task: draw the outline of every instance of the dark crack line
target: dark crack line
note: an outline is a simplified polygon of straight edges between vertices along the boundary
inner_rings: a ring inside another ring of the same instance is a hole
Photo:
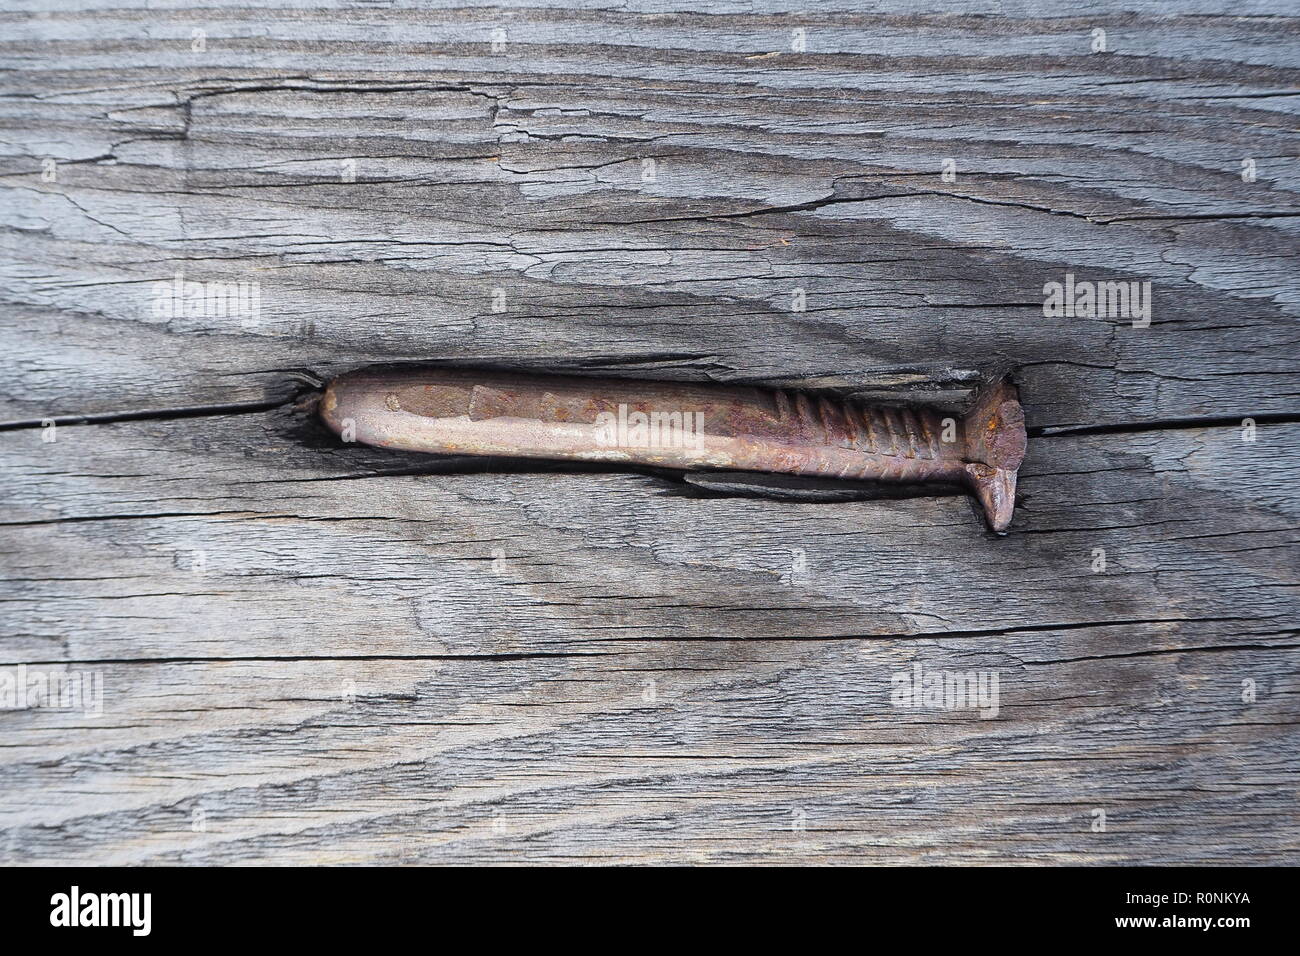
[[[291,662],[314,663],[329,661],[408,661],[412,662],[456,660],[471,661],[522,661],[529,660],[619,656],[614,652],[590,651],[560,651],[556,652],[527,652],[488,654],[433,654],[411,655],[388,654],[324,655],[261,655],[239,656],[107,658],[67,660],[21,661],[0,663],[0,667],[49,667],[73,665],[201,665],[211,663],[280,663]]]
[[[1068,435],[1121,434],[1151,431],[1172,430],[1218,427],[1240,427],[1244,419],[1249,418],[1257,424],[1300,424],[1300,414],[1286,413],[1262,413],[1230,416],[1160,419],[1143,422],[1118,423],[1083,425],[1037,426],[1027,430],[1030,437],[1048,437]]]
[[[258,413],[273,410],[291,404],[305,393],[317,387],[309,376],[303,376],[303,380],[292,385],[290,393],[283,398],[263,400],[259,402],[227,403],[193,406],[181,406],[173,408],[54,416],[44,418],[0,422],[0,431],[41,428],[50,425],[93,425],[145,420],[169,420]]]

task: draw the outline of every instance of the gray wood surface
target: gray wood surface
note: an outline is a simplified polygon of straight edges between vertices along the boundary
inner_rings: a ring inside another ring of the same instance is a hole
[[[103,682],[103,713],[35,705],[0,710],[0,860],[11,863],[600,862],[673,863],[1300,863],[1296,492],[1300,18],[1283,2],[1105,0],[1090,9],[1043,2],[821,4],[638,2],[468,8],[426,3],[174,4],[32,2],[0,11],[0,453],[0,675],[74,673]],[[433,361],[819,388],[862,397],[957,404],[992,369],[1014,370],[1033,432],[1011,535],[990,536],[965,497],[814,501],[735,494],[668,474],[434,458],[339,444],[312,417],[316,383],[369,361]],[[1044,316],[1045,283],[1151,282],[1151,320]],[[998,677],[997,711],[897,707],[896,685],[920,668]],[[158,289],[180,272],[191,282],[258,283],[256,314],[167,314]]]

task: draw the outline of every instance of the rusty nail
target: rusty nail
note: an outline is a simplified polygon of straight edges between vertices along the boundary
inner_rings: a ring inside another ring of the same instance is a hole
[[[1011,522],[1018,469],[1027,446],[1024,418],[1015,387],[1005,378],[981,389],[965,416],[950,419],[931,409],[862,404],[803,393],[754,388],[498,372],[465,369],[373,367],[342,375],[328,385],[320,406],[323,419],[332,430],[373,446],[426,452],[616,462],[690,470],[721,469],[902,482],[940,481],[964,483],[976,494],[992,531],[1004,532]]]

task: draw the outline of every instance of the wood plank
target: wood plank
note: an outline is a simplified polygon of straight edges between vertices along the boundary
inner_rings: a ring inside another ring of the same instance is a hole
[[[4,820],[12,859],[144,862],[686,861],[1230,861],[1248,844],[1260,863],[1295,860],[1295,498],[1277,491],[1300,450],[1298,426],[1264,426],[1253,445],[1228,428],[1042,438],[1025,470],[1024,503],[1013,535],[993,538],[959,497],[817,505],[688,496],[660,477],[604,474],[379,474],[385,456],[405,470],[413,457],[354,447],[310,448],[300,413],[275,412],[60,428],[53,444],[18,430],[0,440],[24,523],[5,528],[5,662],[102,674],[104,716],[38,708],[6,715]],[[891,679],[919,662],[925,670],[998,673],[999,716],[891,707]],[[1092,833],[1093,810],[1107,810],[1109,830]],[[1092,572],[1095,547],[1108,550],[1107,570]],[[792,574],[792,552],[803,550],[808,570]],[[190,829],[196,807],[208,829]]]
[[[187,49],[192,11],[101,10],[20,23],[0,52],[17,95],[0,100],[0,123],[15,146],[3,161],[7,346],[19,360],[0,412],[7,420],[284,399],[301,367],[323,373],[376,358],[508,358],[542,367],[652,361],[661,373],[728,380],[811,381],[877,389],[967,385],[992,364],[1021,365],[1035,427],[1290,414],[1294,407],[1296,281],[1294,101],[1276,92],[1294,84],[1297,43],[1294,19],[1132,15],[1111,26],[1112,54],[1089,54],[1093,19],[802,14],[813,53],[789,52],[790,17],[512,10],[506,53],[492,54],[488,12],[393,9],[384,18],[404,44],[376,58],[353,10],[204,10],[210,44],[201,55]],[[1065,278],[1153,283],[1150,328],[1119,318],[1044,318],[1043,286]],[[259,282],[258,316],[157,315],[155,286],[182,272],[190,281]],[[60,161],[57,183],[40,181],[42,158]],[[1256,158],[1257,181],[1241,181],[1242,159]],[[939,176],[946,158],[958,163],[954,183]],[[805,290],[806,312],[792,312],[795,289]],[[356,161],[356,183],[344,182],[344,160]],[[55,69],[32,66],[32,45]]]
[[[898,642],[690,642],[633,646],[611,656],[517,660],[312,661],[105,665],[102,676],[113,703],[101,719],[36,710],[20,716],[4,758],[6,858],[12,862],[188,863],[455,862],[1174,862],[1295,862],[1295,649],[1172,651],[1065,663],[1039,658],[1044,645],[971,638]],[[890,676],[920,663],[927,669],[994,670],[1001,680],[999,717],[890,708]],[[1063,654],[1083,655],[1076,631],[1038,634]],[[1240,700],[1244,678],[1257,680],[1261,696],[1250,706]],[[1106,832],[1093,832],[1097,809],[1106,812]]]

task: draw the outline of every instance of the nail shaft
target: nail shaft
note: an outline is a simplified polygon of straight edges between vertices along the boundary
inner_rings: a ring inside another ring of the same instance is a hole
[[[523,374],[447,368],[393,369],[377,367],[343,375],[329,384],[321,406],[323,419],[337,433],[367,444],[415,451],[641,464],[689,470],[720,469],[908,482],[939,481],[966,483],[981,501],[991,528],[1000,533],[1010,524],[1017,472],[1025,447],[1023,416],[1014,387],[1005,379],[983,390],[963,418],[945,418],[932,409],[859,404],[805,393],[745,387]]]

